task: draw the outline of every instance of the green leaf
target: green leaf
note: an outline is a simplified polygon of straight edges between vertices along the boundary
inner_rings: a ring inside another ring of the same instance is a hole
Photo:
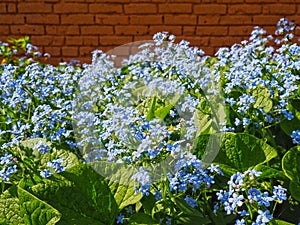
[[[38,161],[41,166],[46,166],[48,162],[54,159],[63,158],[64,160],[64,166],[68,168],[70,168],[80,163],[76,155],[69,150],[65,149],[61,146],[55,146],[50,142],[45,139],[41,138],[32,138],[34,139],[29,139],[22,142],[21,143],[22,146],[31,150],[30,153],[34,155]],[[39,153],[38,150],[32,150],[35,145],[39,143],[40,142],[42,142],[44,146],[45,145],[49,146],[50,149],[51,147],[51,152],[44,154]]]
[[[182,197],[176,197],[171,199],[180,210],[182,212],[187,215],[200,217],[204,217],[204,215],[198,210],[188,205]]]
[[[291,148],[284,156],[282,160],[282,168],[286,176],[291,180],[297,183],[300,182],[300,147],[298,146]]]
[[[270,220],[270,224],[275,225],[293,225],[293,224],[288,222],[276,219],[275,219],[271,221]]]
[[[275,149],[266,143],[262,140],[255,137],[251,135],[243,133],[225,133],[221,134],[210,134],[218,138],[215,140],[221,140],[222,142],[220,149],[215,149],[212,145],[213,151],[218,151],[215,158],[213,162],[217,163],[221,166],[224,165],[224,167],[228,169],[231,168],[238,171],[244,171],[248,169],[265,163],[276,157],[277,153]],[[200,135],[198,141],[203,146],[208,143],[210,138],[213,138],[208,135]],[[211,154],[210,149],[206,149],[206,154]],[[197,149],[197,151],[205,151],[203,147],[201,149]],[[202,153],[203,157],[205,157],[205,153]]]
[[[253,95],[256,100],[255,105],[254,103],[254,108],[260,108],[264,110],[264,111],[268,113],[272,108],[273,107],[273,103],[271,99],[270,98],[270,93],[267,88],[263,88],[257,88],[253,93]]]
[[[23,217],[21,213],[18,196],[17,193],[17,186],[13,186],[3,192],[0,196],[0,220],[1,224],[21,225],[26,223],[24,221]]]
[[[143,206],[143,208],[146,214],[151,215],[152,213],[152,209],[154,208],[156,201],[156,200],[153,194],[151,193],[147,196],[143,196],[143,199],[142,197],[141,202]]]
[[[24,216],[24,222],[29,225],[38,225],[40,224],[51,225],[55,224],[60,220],[61,216],[60,212],[45,202],[39,199],[35,196],[20,187],[18,187],[18,193],[21,210]]]
[[[152,219],[152,217],[146,214],[142,213],[137,213],[133,215],[129,218],[129,224],[132,225],[157,225],[160,224],[156,221]]]
[[[59,174],[55,174],[48,179],[44,179],[43,182],[33,186],[31,188],[27,187],[33,194],[47,202],[53,206],[61,212],[62,216],[60,224],[67,224],[75,218],[83,218],[79,221],[89,221],[82,224],[114,224],[115,219],[119,211],[118,206],[104,178],[97,173],[88,165],[84,164],[79,165],[71,168]]]
[[[296,145],[296,147],[291,148],[284,156],[282,160],[282,168],[285,174],[291,181],[289,187],[291,194],[295,199],[300,201],[300,191],[299,193],[300,187],[300,147]]]
[[[116,174],[110,179],[108,184],[111,191],[114,196],[115,200],[119,207],[119,209],[122,209],[127,206],[139,202],[142,198],[142,194],[140,193],[135,193],[134,186],[133,182],[130,182],[131,176],[132,178],[132,173],[127,169],[121,169],[123,170],[118,170]]]
[[[158,118],[162,119],[162,120],[168,115],[170,111],[174,106],[173,104],[169,104],[169,105],[160,108],[155,111],[155,117]]]
[[[178,224],[191,225],[200,224],[202,225],[207,224],[211,224],[210,218],[209,220],[207,217],[202,217],[189,215],[183,214],[184,215],[180,215],[179,219],[175,220],[180,223]]]
[[[147,114],[146,119],[148,120],[152,120],[155,116],[156,100],[156,96],[153,97],[153,98]]]
[[[299,182],[295,182],[291,181],[289,185],[289,190],[291,193],[291,194],[294,198],[295,199],[299,201],[300,201],[300,191],[299,193],[300,188],[300,184]]]
[[[113,163],[101,161],[88,164],[98,173],[104,177],[107,182],[113,196],[120,210],[127,206],[134,204],[138,202],[142,199],[142,193],[135,193],[134,187],[135,183],[132,179],[133,174],[137,171],[135,168],[126,164],[117,163]]]
[[[268,166],[263,165],[259,165],[253,168],[256,169],[254,170],[260,171],[263,173],[257,178],[255,179],[259,180],[263,180],[267,178],[275,178],[276,180],[280,180],[284,181],[288,180],[283,171],[276,169],[273,168]]]
[[[177,198],[172,198],[172,200],[182,213],[177,219],[180,225],[181,224],[191,225],[196,224],[207,224],[211,223],[210,219],[205,215],[203,214],[198,210],[188,205],[182,197],[175,197]]]
[[[280,122],[280,126],[283,131],[289,136],[291,135],[293,131],[298,130],[300,130],[300,121],[297,117],[293,117],[295,118],[291,120],[285,119],[284,119]],[[299,113],[298,111],[297,113]]]
[[[198,128],[196,135],[197,136],[205,134],[209,134],[211,130],[212,124],[212,122],[211,115],[205,113],[200,110],[196,110],[195,117],[195,126],[199,127]]]

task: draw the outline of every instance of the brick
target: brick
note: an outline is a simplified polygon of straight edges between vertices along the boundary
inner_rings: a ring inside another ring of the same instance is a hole
[[[0,14],[0,24],[10,24],[8,25],[15,24],[24,24],[25,22],[25,17],[22,15],[12,15],[8,14],[2,15],[4,14]]]
[[[202,15],[204,16],[200,15],[202,16],[198,16],[198,20],[197,24],[200,25],[210,25],[219,24],[220,22],[220,16],[210,16]]]
[[[297,3],[297,0],[280,0],[280,3]]]
[[[204,48],[200,48],[205,52],[205,55],[214,56],[216,51],[216,49],[217,49],[219,48],[209,47],[202,47]]]
[[[290,15],[295,13],[296,11],[296,5],[292,4],[278,4],[279,3],[275,4],[265,5],[263,7],[263,13],[266,14],[277,14],[282,16],[283,15]]]
[[[210,41],[209,44],[210,46],[219,47],[229,47],[236,43],[240,43],[243,39],[242,37],[230,37],[227,36],[223,37],[210,37]]]
[[[190,42],[190,46],[196,46],[200,48],[202,48],[204,46],[208,46],[209,40],[209,38],[207,37],[189,37],[179,36],[175,39],[178,41],[182,40],[186,40],[186,41]]]
[[[5,3],[8,2],[8,3],[15,2],[15,3],[19,1],[17,0],[2,0],[1,2]]]
[[[141,3],[137,4],[132,4],[124,5],[124,9],[126,14],[153,14],[157,13],[157,5],[155,4],[146,4]]]
[[[59,17],[58,15],[46,14],[33,14],[29,15],[26,15],[26,20],[27,24],[59,24]]]
[[[46,63],[53,65],[58,65],[60,61],[61,62],[62,62],[62,58],[60,57],[56,57],[54,56],[50,58],[47,58],[43,61]]]
[[[279,1],[275,0],[245,0],[246,3],[260,3],[258,4],[267,3],[275,3]]]
[[[83,4],[79,3],[64,3],[62,4],[55,4],[54,7],[54,13],[73,13],[71,14],[78,13],[84,13],[88,12],[88,5],[87,3]]]
[[[188,4],[184,3],[180,4],[170,3],[172,4],[159,4],[159,13],[192,13],[192,4]]]
[[[225,6],[227,5],[219,4],[196,4],[198,5],[194,5],[193,9],[193,13],[202,15],[213,14],[226,14],[227,7]]]
[[[7,25],[0,25],[0,35],[8,35],[10,33],[9,30],[9,26]]]
[[[64,41],[64,37],[62,36],[49,36],[51,35],[36,36],[32,35],[31,38],[32,43],[37,44],[35,45],[50,46],[63,46],[65,42]]]
[[[45,48],[44,46],[44,52],[46,53],[48,53],[52,56],[50,57],[55,56],[61,56],[61,47],[46,46]]]
[[[196,33],[196,26],[185,26],[184,25],[182,34],[185,35],[195,35]]]
[[[133,38],[130,36],[118,36],[120,37],[114,36],[100,36],[100,44],[106,46],[116,45],[120,45],[128,43],[133,41]]]
[[[96,47],[85,46],[83,46],[79,48],[79,55],[82,57],[91,57],[92,53],[93,50],[94,52],[95,48]]]
[[[118,56],[116,57],[121,56],[129,56],[132,52],[131,44],[124,44],[126,45],[122,45],[114,48],[107,52],[108,54]]]
[[[152,42],[153,42],[153,35],[144,35],[142,36],[135,36],[134,35],[133,40],[135,43],[142,44]]]
[[[105,35],[109,34],[113,34],[114,33],[113,26],[111,26],[92,25],[88,26],[81,26],[80,30],[82,35],[88,35],[92,34],[101,35],[105,34]]]
[[[63,34],[70,35],[76,35],[80,34],[79,26],[77,25],[68,25],[70,26],[62,25],[57,26],[53,25],[53,26],[48,25],[47,27],[46,25],[46,34],[53,35],[65,35]]]
[[[204,36],[224,36],[228,34],[228,28],[225,26],[198,26],[196,32],[197,35]]]
[[[16,13],[17,11],[17,9],[16,4],[10,3],[8,4],[7,5],[7,12],[10,13]]]
[[[61,18],[61,23],[64,24],[93,24],[94,22],[94,16],[89,14],[75,14],[73,15],[62,15]]]
[[[104,4],[90,4],[89,7],[89,12],[94,13],[122,13],[123,9],[121,4],[106,4],[102,3]]]
[[[148,30],[148,27],[146,26],[140,26],[142,25],[136,26],[129,26],[117,25],[119,26],[115,26],[115,34],[120,35],[140,35],[147,34]]]
[[[239,24],[252,24],[252,18],[248,16],[244,15],[238,16],[229,15],[231,16],[221,16],[220,19],[220,24],[232,25]]]
[[[96,15],[96,22],[97,24],[110,25],[116,25],[125,24],[129,24],[129,16],[119,15]]]
[[[131,1],[132,0],[101,0],[101,3],[127,3]],[[63,0],[66,2],[88,2],[93,3],[96,1],[94,0]]]
[[[73,57],[71,56],[69,57],[64,57],[62,58],[62,62],[70,64],[74,64],[72,65],[77,64],[83,62],[77,58],[79,57],[77,56],[75,57],[74,55]]]
[[[197,23],[197,16],[195,15],[166,15],[164,18],[164,22],[165,24],[182,25],[196,25]]]
[[[5,13],[7,11],[6,8],[7,7],[6,4],[2,3],[1,5],[0,3],[0,13]]]
[[[130,24],[147,25],[154,25],[163,24],[163,16],[161,15],[142,15],[144,16],[132,15],[134,16],[130,16]]]
[[[216,0],[215,3],[234,3],[232,4],[242,3],[245,1],[243,0]],[[210,3],[210,0],[203,0],[203,2],[208,3]]]
[[[18,12],[21,13],[50,13],[52,10],[52,6],[51,4],[41,3],[32,2],[28,3],[19,3],[18,6]]]
[[[261,15],[253,17],[253,24],[258,25],[271,25],[275,26],[275,25],[281,17],[280,15],[276,16],[268,15]]]
[[[17,25],[13,25],[9,28],[11,28],[11,32],[12,34],[23,35],[39,34],[41,35],[45,33],[44,26],[36,25],[21,25],[23,26]]]
[[[150,26],[149,30],[149,34],[150,34],[154,35],[155,33],[165,31],[175,35],[182,35],[182,27],[180,26]]]
[[[67,56],[72,57],[78,56],[78,47],[75,47],[65,46],[63,47],[62,48],[62,52],[63,56]]]
[[[83,37],[79,36],[66,36],[66,45],[69,46],[75,46],[73,45],[77,46],[77,45],[81,46],[83,43]]]
[[[253,26],[229,26],[229,33],[227,33],[231,36],[249,36],[251,33],[253,29]]]
[[[256,5],[252,4],[240,4],[236,5],[228,5],[228,14],[234,14],[236,15],[241,14],[260,14],[262,11],[262,6],[259,4]]]
[[[88,2],[86,3],[94,2],[94,0],[63,0],[67,3],[72,3],[74,2],[79,3],[77,2],[81,3]]]
[[[56,3],[60,1],[61,0],[42,0],[46,3]],[[36,0],[32,0],[34,1]]]
[[[86,46],[99,46],[99,37],[97,36],[84,36],[83,39],[83,45]]]
[[[175,3],[198,3],[201,1],[199,0],[173,0],[170,2]],[[152,2],[159,2],[157,3],[162,2],[166,2],[166,0],[152,0]],[[211,1],[213,0],[209,0]]]

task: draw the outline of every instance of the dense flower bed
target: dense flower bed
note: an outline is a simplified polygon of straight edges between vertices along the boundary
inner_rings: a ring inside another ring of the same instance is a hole
[[[115,66],[113,57],[98,50],[94,51],[92,65],[63,64],[54,66],[38,61],[49,55],[42,55],[29,42],[29,38],[13,39],[8,43],[0,43],[0,103],[1,107],[0,122],[0,179],[2,186],[0,197],[0,224],[211,224],[273,224],[284,225],[300,223],[300,115],[300,95],[299,91],[300,67],[300,46],[293,39],[293,32],[298,27],[293,23],[281,18],[274,38],[256,26],[248,41],[244,41],[229,48],[221,48],[215,57],[206,56],[203,51],[185,41],[175,43],[175,36],[163,32],[154,35],[153,42],[142,45],[138,53],[130,56],[120,68]],[[274,39],[276,45],[270,45]]]

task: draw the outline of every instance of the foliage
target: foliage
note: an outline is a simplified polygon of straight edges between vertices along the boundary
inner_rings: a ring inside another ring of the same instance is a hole
[[[164,32],[154,35],[154,42],[142,45],[138,53],[129,57],[120,68],[116,67],[112,57],[98,50],[94,51],[92,64],[83,66],[65,63],[55,66],[42,63],[42,55],[30,43],[29,38],[13,39],[8,43],[0,43],[0,179],[1,183],[0,198],[0,224],[9,224],[204,224],[299,224],[300,200],[300,120],[299,65],[300,46],[293,42],[293,31],[297,28],[294,23],[281,19],[277,25],[275,45],[270,45],[273,38],[262,29],[256,26],[248,41],[244,41],[229,48],[221,48],[215,57],[205,56],[203,51],[185,41],[175,43],[175,37]]]

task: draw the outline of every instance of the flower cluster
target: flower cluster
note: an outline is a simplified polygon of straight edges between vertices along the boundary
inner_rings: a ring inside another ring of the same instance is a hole
[[[228,182],[228,190],[221,190],[216,194],[218,202],[214,207],[216,212],[222,208],[226,213],[228,215],[232,214],[239,215],[240,218],[236,220],[236,224],[249,224],[249,221],[256,221],[250,224],[255,225],[259,224],[264,225],[271,221],[273,217],[270,213],[270,208],[272,207],[272,203],[275,202],[282,203],[282,201],[287,199],[286,192],[285,194],[286,189],[279,185],[273,187],[273,192],[272,194],[267,191],[261,191],[258,187],[263,185],[255,180],[262,174],[260,172],[253,170],[248,170],[243,173],[239,172],[231,176],[230,180]]]
[[[46,178],[47,178],[54,174],[55,173],[57,173],[62,172],[66,170],[66,167],[62,165],[64,163],[64,159],[63,158],[59,158],[61,159],[54,160],[47,163],[47,167],[50,169],[45,169],[40,172],[41,177]]]
[[[221,78],[225,79],[223,86],[225,94],[225,102],[228,108],[232,109],[236,114],[224,123],[222,125],[222,132],[233,131],[240,132],[246,129],[248,131],[257,128],[273,127],[282,120],[291,120],[295,117],[290,100],[294,98],[298,95],[298,89],[299,79],[298,72],[300,68],[299,60],[300,48],[297,44],[291,44],[293,33],[296,27],[293,22],[288,22],[287,19],[281,19],[278,23],[278,28],[275,33],[277,37],[284,35],[283,39],[277,39],[277,43],[285,43],[276,49],[269,44],[273,38],[271,35],[266,36],[266,31],[258,27],[254,29],[248,41],[244,41],[239,44],[235,44],[230,48],[221,48],[216,54],[219,61],[214,64],[217,80]]]
[[[11,174],[16,173],[17,171],[16,158],[13,158],[13,156],[7,152],[5,152],[4,156],[1,156],[0,159],[0,166],[1,170],[0,171],[0,177],[2,181],[7,182],[9,181]]]

